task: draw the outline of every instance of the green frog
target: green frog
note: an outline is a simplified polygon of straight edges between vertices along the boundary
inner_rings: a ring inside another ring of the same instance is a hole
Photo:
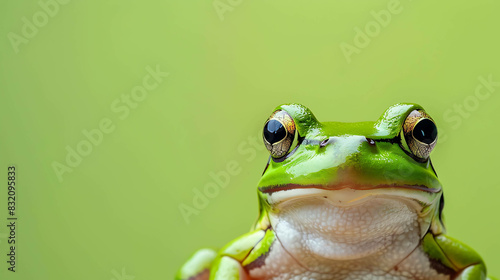
[[[230,279],[345,279],[495,279],[487,276],[486,267],[480,256],[471,248],[446,234],[442,216],[444,204],[443,190],[429,156],[436,145],[438,137],[436,123],[420,105],[404,103],[389,107],[377,121],[352,123],[330,122],[319,122],[307,107],[297,104],[289,104],[278,106],[264,124],[263,141],[270,156],[257,188],[260,210],[260,214],[251,231],[234,240],[218,251],[203,249],[196,252],[181,268],[175,278],[179,280]]]

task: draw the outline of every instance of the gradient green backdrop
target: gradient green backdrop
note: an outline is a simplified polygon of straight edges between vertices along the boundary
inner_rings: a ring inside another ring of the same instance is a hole
[[[398,102],[416,102],[425,107],[438,123],[442,139],[431,157],[445,188],[446,202],[445,213],[449,234],[469,244],[483,255],[492,273],[500,276],[499,168],[498,159],[500,87],[494,86],[489,97],[473,103],[480,76],[500,82],[499,2],[494,0],[461,1],[400,0],[398,13],[363,46],[347,60],[340,47],[341,43],[354,44],[355,28],[363,29],[374,20],[372,13],[386,8],[391,1],[222,1],[214,3],[227,9],[220,18],[211,1],[72,1],[60,7],[32,36],[13,48],[12,33],[22,36],[25,17],[31,23],[35,14],[43,24],[43,9],[37,1],[3,1],[0,7],[0,110],[1,117],[0,174],[4,186],[0,188],[0,279],[172,279],[176,270],[193,251],[202,246],[218,247],[248,230],[257,215],[256,185],[268,157],[258,137],[264,121],[277,104],[299,102],[309,107],[320,120],[352,121],[375,120],[389,106]],[[17,273],[7,272],[6,173],[8,164],[15,164],[18,170],[18,196]],[[52,166],[54,161],[64,163],[68,146],[75,148],[84,138],[82,130],[96,129],[103,118],[109,118],[115,127],[71,173],[65,173],[60,183]],[[181,204],[192,205],[194,191],[213,181],[209,174],[226,169],[228,162],[236,162],[241,169],[209,204],[186,222],[178,209]],[[171,74],[122,120],[110,107],[116,99],[131,92],[156,65]],[[465,102],[470,110],[463,117],[454,112],[454,107]],[[254,148],[249,141],[257,138],[258,145]]]

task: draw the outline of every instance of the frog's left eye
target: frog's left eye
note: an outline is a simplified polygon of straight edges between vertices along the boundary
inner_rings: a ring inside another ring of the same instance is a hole
[[[430,154],[437,142],[437,128],[432,118],[422,110],[413,110],[407,117],[404,123],[403,128],[404,139],[411,153],[417,157],[424,160],[428,158]]]
[[[296,128],[293,120],[289,114],[282,110],[278,110],[272,114],[265,124],[263,132],[263,137],[264,143],[273,158],[280,158],[286,155],[289,151],[291,147],[294,140]]]

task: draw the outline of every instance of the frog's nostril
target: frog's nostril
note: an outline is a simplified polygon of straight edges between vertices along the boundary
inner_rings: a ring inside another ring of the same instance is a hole
[[[375,145],[375,141],[374,140],[370,138],[366,138],[367,142],[371,145]]]
[[[331,138],[326,138],[328,139],[324,139],[324,140],[320,142],[320,147],[324,147],[329,143],[330,139]]]

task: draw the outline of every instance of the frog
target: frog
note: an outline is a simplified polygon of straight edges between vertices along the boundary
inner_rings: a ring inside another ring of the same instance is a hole
[[[467,279],[496,279],[488,275],[485,263],[478,253],[468,246],[447,234],[443,219],[444,199],[442,186],[430,158],[438,140],[437,126],[432,117],[418,104],[401,103],[391,106],[375,121],[347,123],[343,122],[320,122],[306,106],[294,103],[279,105],[265,122],[262,135],[263,144],[269,152],[269,158],[257,187],[259,216],[249,232],[233,240],[219,250],[204,248],[195,252],[179,270],[175,280],[298,279],[340,279],[344,280],[359,279]]]

